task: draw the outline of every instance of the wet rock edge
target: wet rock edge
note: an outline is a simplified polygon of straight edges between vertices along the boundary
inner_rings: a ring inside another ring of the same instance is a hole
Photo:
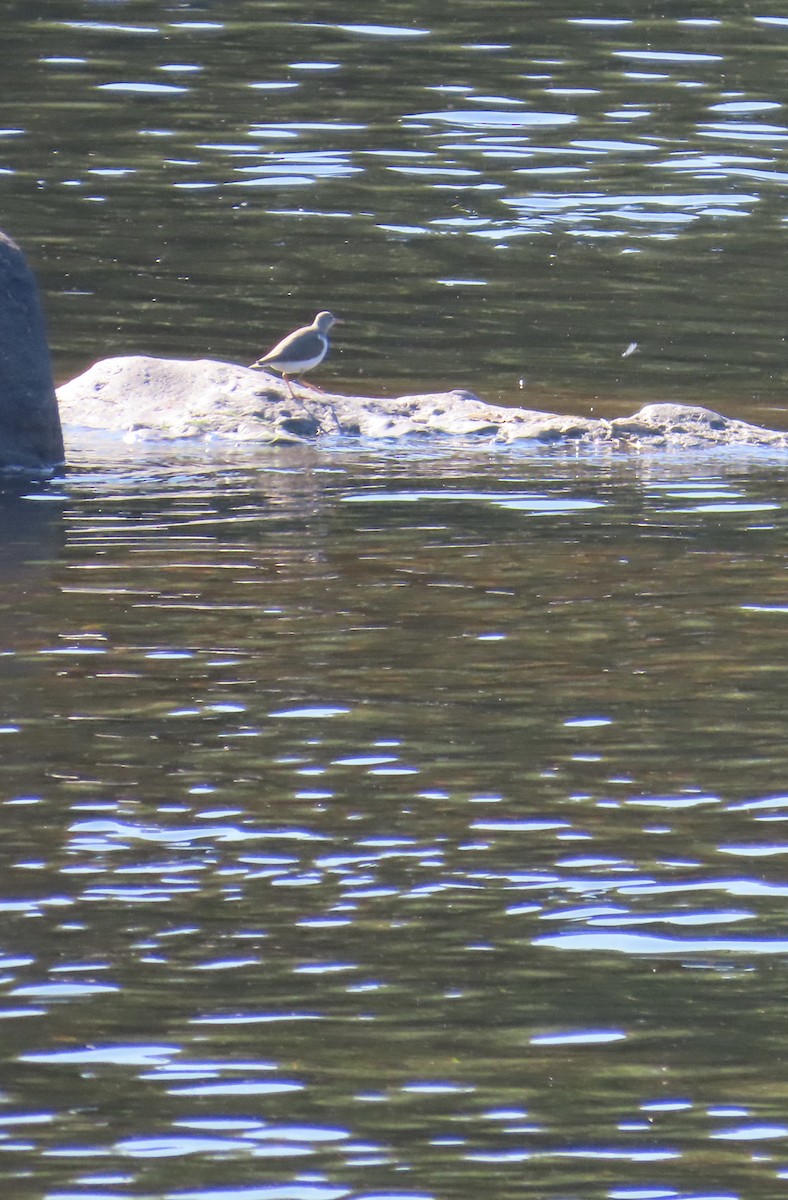
[[[788,449],[788,434],[733,419],[706,408],[672,403],[650,403],[632,415],[606,420],[492,405],[465,390],[385,398],[331,394],[298,384],[292,398],[279,377],[214,360],[177,360],[143,356],[127,356],[99,361],[77,378],[57,389],[61,419],[68,426],[118,433],[131,440],[217,439],[234,442],[285,443],[341,436],[394,439],[410,437],[476,437],[507,445],[522,442],[551,445],[691,448],[728,445]]]

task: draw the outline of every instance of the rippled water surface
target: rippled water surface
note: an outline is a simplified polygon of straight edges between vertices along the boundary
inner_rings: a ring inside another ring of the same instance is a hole
[[[408,387],[463,385],[505,402],[606,412],[648,397],[698,400],[785,426],[786,351],[784,314],[788,127],[785,114],[788,19],[781,11],[720,4],[646,4],[456,0],[450,6],[395,0],[367,14],[346,0],[167,2],[163,0],[11,0],[4,31],[6,81],[0,138],[1,222],[28,247],[45,285],[60,378],[68,378],[97,357],[138,351],[250,361],[286,331],[328,306],[346,319],[323,379],[391,392]]]
[[[6,501],[3,510],[2,795],[0,1180],[4,1196],[58,1200],[246,1200],[535,1195],[550,1197],[774,1196],[788,1173],[782,1056],[788,984],[784,463],[765,455],[643,456],[351,444],[207,456],[204,452],[106,444],[74,447],[72,472],[62,483]]]
[[[89,440],[70,433],[67,477],[0,496],[0,1035],[0,1194],[4,1200],[634,1200],[772,1200],[788,1180],[788,1125],[784,1060],[788,974],[786,455],[502,449],[475,440],[226,449]],[[42,281],[60,379],[112,353],[141,352],[247,361],[324,305],[345,318],[319,382],[369,392],[466,385],[491,400],[611,416],[653,399],[680,398],[785,427],[786,18],[775,6],[475,3],[358,5],[136,0],[17,0],[5,6],[0,134],[0,224],[24,244]]]

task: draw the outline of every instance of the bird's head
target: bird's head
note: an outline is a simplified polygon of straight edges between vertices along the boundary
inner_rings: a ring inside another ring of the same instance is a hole
[[[319,333],[325,335],[335,323],[340,323],[338,319],[331,312],[325,311],[320,311],[315,318],[313,324]]]

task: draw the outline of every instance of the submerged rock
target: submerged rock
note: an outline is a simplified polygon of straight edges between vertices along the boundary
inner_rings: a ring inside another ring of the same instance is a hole
[[[507,443],[527,440],[546,443],[689,447],[731,444],[788,448],[788,435],[724,417],[704,408],[671,404],[649,404],[632,416],[609,421],[491,405],[466,391],[404,396],[393,399],[332,395],[299,385],[293,398],[279,378],[236,365],[210,360],[184,361],[137,356],[103,360],[57,391],[62,417],[69,424],[139,437],[170,439],[201,437],[273,443],[342,435],[395,439],[415,435],[477,436]]]
[[[64,448],[53,380],[43,312],[35,280],[22,252],[10,238],[0,232],[0,470],[9,468],[42,469],[58,467],[64,461]]]

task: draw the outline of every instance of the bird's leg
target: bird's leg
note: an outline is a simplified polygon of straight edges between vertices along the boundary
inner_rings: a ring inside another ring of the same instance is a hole
[[[296,399],[296,397],[291,384],[290,380],[290,376],[284,373],[283,372],[282,377],[286,385],[291,399]]]

